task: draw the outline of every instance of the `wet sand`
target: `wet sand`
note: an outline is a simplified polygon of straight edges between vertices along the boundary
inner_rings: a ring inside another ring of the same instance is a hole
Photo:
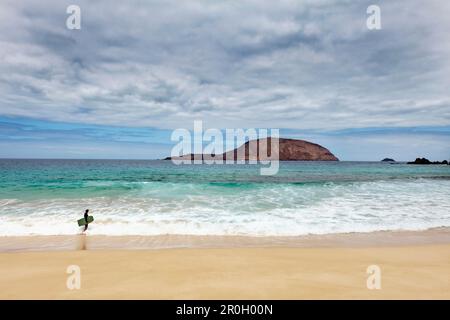
[[[435,228],[422,231],[383,231],[363,233],[351,233],[316,235],[310,235],[290,237],[214,236],[176,235],[141,236],[107,236],[86,234],[53,236],[30,236],[0,237],[0,252],[46,251],[77,250],[130,250],[184,248],[224,248],[299,247],[309,248],[324,247],[362,247],[385,246],[403,246],[437,244],[450,244],[450,228]]]

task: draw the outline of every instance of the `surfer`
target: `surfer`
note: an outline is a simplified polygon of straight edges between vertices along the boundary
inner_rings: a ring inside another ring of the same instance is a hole
[[[85,232],[87,230],[88,226],[88,217],[89,209],[86,209],[84,215],[85,222],[86,222],[84,231],[82,232]]]

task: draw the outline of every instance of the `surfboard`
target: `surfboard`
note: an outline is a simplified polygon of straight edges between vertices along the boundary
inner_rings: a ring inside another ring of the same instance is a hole
[[[86,222],[84,218],[80,219],[77,221],[79,226],[83,226],[86,225]],[[90,223],[94,221],[94,217],[92,216],[88,216],[88,220],[87,223]]]

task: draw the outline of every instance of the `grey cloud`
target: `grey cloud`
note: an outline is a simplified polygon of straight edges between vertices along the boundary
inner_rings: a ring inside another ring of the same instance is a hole
[[[450,49],[448,32],[450,23],[446,15],[450,5],[448,1],[378,1],[382,11],[382,31],[370,31],[365,28],[367,1],[221,1],[129,1],[112,4],[108,1],[78,1],[82,11],[82,30],[74,31],[65,29],[66,8],[70,1],[8,1],[0,3],[0,28],[7,31],[0,36],[0,115],[23,116],[58,121],[131,126],[149,126],[165,128],[185,127],[195,119],[201,119],[213,127],[266,127],[334,129],[351,127],[386,126],[448,125],[450,121]]]

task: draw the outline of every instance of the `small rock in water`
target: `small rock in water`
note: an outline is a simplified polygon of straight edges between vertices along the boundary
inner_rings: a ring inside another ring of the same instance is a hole
[[[433,162],[425,158],[415,158],[417,159],[413,162],[407,162],[407,164],[422,164],[426,165],[430,164],[447,165],[450,163],[446,160],[441,161],[443,162],[437,161],[435,161]]]

